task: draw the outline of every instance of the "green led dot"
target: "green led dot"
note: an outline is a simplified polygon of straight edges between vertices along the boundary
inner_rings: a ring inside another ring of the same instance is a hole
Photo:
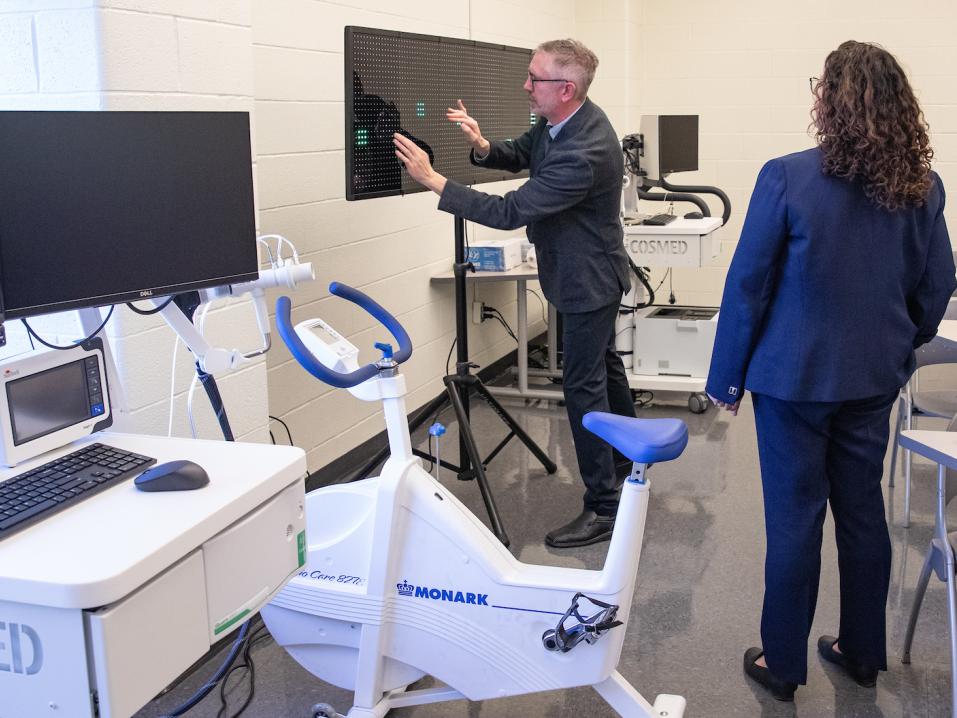
[[[369,142],[368,128],[358,128],[356,131],[355,143],[357,147],[367,146]]]
[[[416,104],[416,116],[422,118],[420,117],[425,117],[426,112],[425,101],[418,101]]]

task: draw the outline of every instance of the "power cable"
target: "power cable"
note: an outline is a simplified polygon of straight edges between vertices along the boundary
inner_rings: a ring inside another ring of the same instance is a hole
[[[144,310],[137,307],[131,302],[126,302],[126,306],[135,313],[141,315],[153,315],[159,313],[169,305],[173,300],[175,296],[171,295],[159,306],[149,310]]]
[[[30,336],[41,344],[51,349],[62,350],[67,350],[72,349],[87,342],[102,331],[112,316],[116,305],[111,305],[106,317],[95,331],[83,339],[75,341],[73,344],[67,346],[55,345],[46,341],[39,336],[28,323],[26,318],[21,318],[21,321]]]
[[[288,424],[280,418],[270,415],[268,415],[269,420],[277,421],[279,423],[284,427],[287,434],[290,446],[294,446],[294,444]]]

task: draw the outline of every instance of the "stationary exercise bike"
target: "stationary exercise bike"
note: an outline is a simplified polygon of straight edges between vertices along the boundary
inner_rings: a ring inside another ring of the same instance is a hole
[[[334,282],[329,291],[362,307],[389,329],[399,347],[377,343],[382,359],[359,368],[358,350],[319,318],[291,325],[289,298],[278,299],[275,323],[295,359],[312,375],[365,401],[382,401],[391,453],[378,478],[321,488],[306,496],[308,555],[304,568],[261,612],[272,635],[301,665],[324,681],[355,692],[348,718],[379,718],[394,708],[462,699],[473,701],[591,685],[619,715],[638,718],[681,718],[687,702],[681,696],[662,694],[651,705],[616,671],[630,613],[649,497],[645,466],[677,458],[688,442],[687,427],[678,419],[643,420],[602,413],[589,413],[582,423],[635,462],[632,473],[624,483],[616,522],[604,566],[600,571],[531,565],[518,561],[458,499],[426,472],[412,452],[404,399],[406,384],[397,367],[413,352],[409,336],[395,318],[362,292]],[[418,690],[406,688],[427,674],[445,685]],[[342,718],[331,706],[314,707],[315,718]]]

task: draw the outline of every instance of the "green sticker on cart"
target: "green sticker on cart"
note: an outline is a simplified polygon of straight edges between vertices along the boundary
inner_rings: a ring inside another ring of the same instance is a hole
[[[214,628],[214,635],[218,635],[231,627],[241,620],[250,613],[250,609],[245,609],[236,615],[218,624]]]
[[[306,553],[305,532],[303,529],[297,536],[298,564],[300,568],[305,565],[306,559]]]

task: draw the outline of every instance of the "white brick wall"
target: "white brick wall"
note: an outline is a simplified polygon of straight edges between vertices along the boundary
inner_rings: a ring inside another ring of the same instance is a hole
[[[425,193],[354,203],[344,201],[343,90],[343,27],[354,25],[458,37],[530,47],[547,38],[574,34],[576,2],[504,2],[489,0],[419,0],[401,5],[380,0],[323,2],[319,0],[253,0],[253,29],[261,230],[286,234],[317,269],[318,282],[293,294],[295,320],[319,314],[350,336],[368,360],[372,343],[383,338],[380,331],[370,331],[373,321],[340,300],[330,300],[326,288],[333,279],[360,287],[394,312],[409,330],[416,347],[415,359],[405,366],[412,409],[442,391],[441,378],[454,332],[452,286],[435,287],[429,280],[450,267],[453,249],[453,217],[436,211],[437,197]],[[296,366],[283,348],[269,354],[270,412],[288,421],[297,444],[309,451],[310,468],[317,469],[384,428],[377,406],[362,404],[343,391],[328,391]],[[487,322],[470,330],[470,358],[487,364],[515,348],[501,327]],[[479,288],[477,297],[499,308],[514,324],[515,284]],[[543,330],[538,302],[530,298],[531,331]],[[492,231],[470,225],[470,237],[490,237]],[[486,191],[507,191],[514,183],[483,186]]]
[[[150,0],[9,0],[0,6],[0,109],[207,110],[253,111],[251,8],[248,0],[220,0],[216,2]],[[115,350],[131,413],[131,430],[166,434],[169,407],[173,334],[158,317],[139,317],[120,306],[106,330]],[[239,439],[267,441],[266,361],[260,359],[237,373],[221,377],[219,384],[235,436]],[[250,304],[234,302],[209,312],[207,334],[216,345],[247,350],[259,348]],[[174,410],[174,434],[189,435],[185,414],[186,390],[193,372],[191,359],[182,347],[178,353]],[[193,402],[200,437],[219,438],[221,434],[200,387]],[[51,338],[62,341],[74,326],[69,314],[36,322]],[[28,346],[17,323],[10,323],[10,354]]]
[[[895,54],[907,70],[930,123],[936,155],[935,167],[949,187],[957,186],[957,4],[949,0],[927,0],[904,4],[890,0],[857,0],[841,2],[814,0],[792,3],[782,0],[717,3],[706,0],[666,3],[642,0],[637,36],[641,113],[696,113],[701,115],[700,172],[676,174],[671,180],[675,184],[715,184],[727,191],[733,203],[733,215],[724,232],[720,267],[674,272],[675,293],[682,304],[718,305],[727,265],[734,249],[758,170],[767,159],[814,146],[807,132],[811,99],[807,77],[820,75],[827,53],[844,40],[876,41]],[[957,226],[957,205],[951,202],[946,215],[952,227]],[[708,198],[714,212],[720,213],[720,202]],[[655,282],[663,275],[655,271]]]
[[[252,110],[260,231],[286,234],[316,268],[320,280],[294,294],[295,318],[324,315],[367,351],[376,335],[367,316],[329,297],[325,288],[332,279],[355,284],[377,297],[409,326],[416,345],[415,360],[407,366],[411,408],[438,394],[454,329],[452,287],[431,285],[429,278],[447,268],[452,256],[452,218],[436,211],[436,197],[426,193],[357,203],[344,202],[342,28],[348,24],[475,39],[531,47],[545,39],[574,35],[592,47],[602,62],[590,96],[607,111],[620,136],[637,130],[643,112],[697,113],[701,115],[701,170],[673,180],[722,186],[735,206],[718,267],[674,272],[674,289],[681,303],[716,305],[757,171],[766,159],[810,146],[807,76],[819,74],[825,55],[843,39],[878,40],[898,56],[911,73],[933,131],[937,169],[950,185],[957,179],[957,6],[950,0],[919,0],[904,7],[890,0],[719,3],[691,0],[678,4],[644,0],[416,0],[403,5],[379,0],[9,0],[0,5],[0,108],[9,108]],[[317,469],[383,428],[375,406],[362,405],[343,392],[326,390],[296,367],[282,346],[262,361],[221,381],[237,432],[257,439],[265,435],[267,375],[270,411],[288,419],[297,443],[309,451],[311,469]],[[172,336],[160,322],[132,316],[119,311],[111,331],[125,365],[138,429],[165,431]],[[241,303],[210,312],[209,323],[228,345],[250,346],[250,308]],[[515,347],[499,325],[471,326],[471,359],[487,364]],[[514,319],[515,286],[502,284],[469,292]],[[191,363],[180,351],[175,406],[179,433]],[[538,301],[529,299],[531,332],[543,329]],[[481,239],[495,233],[470,225],[470,236]],[[484,190],[504,193],[514,182],[483,186]],[[204,436],[218,433],[207,417],[201,423]],[[205,399],[194,401],[201,414]]]

